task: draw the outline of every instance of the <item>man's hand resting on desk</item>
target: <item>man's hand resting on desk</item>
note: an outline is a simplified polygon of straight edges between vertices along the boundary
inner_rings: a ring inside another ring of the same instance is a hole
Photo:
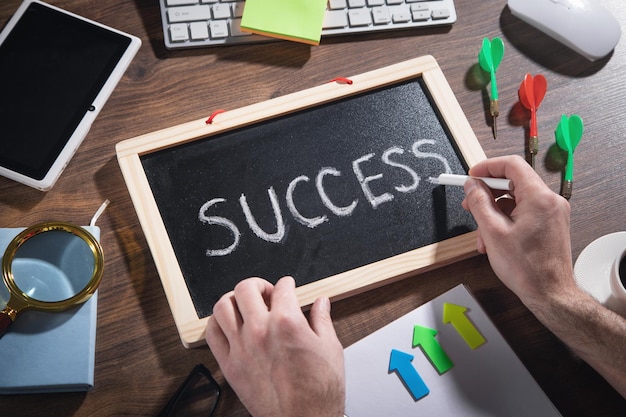
[[[244,405],[254,417],[342,417],[345,403],[345,382],[343,349],[336,335],[330,316],[330,301],[326,298],[319,298],[310,309],[310,324],[303,314],[296,298],[294,280],[290,276],[279,279],[275,286],[260,278],[250,278],[239,283],[233,291],[223,296],[214,307],[213,314],[207,325],[206,340],[225,377]]]
[[[592,366],[626,398],[626,320],[605,308],[576,285],[573,270],[570,237],[570,207],[568,201],[552,192],[529,165],[521,157],[502,157],[483,161],[472,168],[469,172],[471,176],[507,178],[512,180],[515,189],[510,193],[515,199],[494,200],[503,192],[492,191],[478,180],[468,181],[465,185],[466,197],[462,205],[472,213],[479,227],[478,251],[486,253],[494,271],[506,286],[510,288],[547,328],[560,338],[584,360]]]

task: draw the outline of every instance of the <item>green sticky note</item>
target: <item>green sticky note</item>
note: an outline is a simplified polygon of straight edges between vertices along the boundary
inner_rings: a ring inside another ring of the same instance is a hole
[[[241,23],[242,30],[267,36],[296,41],[314,45],[318,45],[320,41],[323,22],[327,0],[246,0]]]

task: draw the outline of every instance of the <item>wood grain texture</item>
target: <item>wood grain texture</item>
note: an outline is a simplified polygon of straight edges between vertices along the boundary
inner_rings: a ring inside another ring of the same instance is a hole
[[[323,84],[336,77],[362,73],[425,55],[434,55],[488,157],[509,154],[525,155],[529,119],[518,104],[517,91],[525,73],[543,73],[548,81],[548,92],[538,112],[539,150],[537,170],[552,190],[559,191],[562,174],[558,154],[554,149],[554,130],[562,113],[580,115],[585,123],[585,135],[576,151],[571,227],[574,260],[592,240],[608,233],[626,230],[624,183],[626,179],[626,121],[622,114],[626,104],[626,37],[621,40],[612,56],[591,64],[511,15],[504,0],[456,1],[458,20],[452,27],[325,39],[318,48],[289,42],[183,51],[167,51],[163,45],[158,2],[154,0],[49,0],[52,4],[141,37],[143,46],[94,123],[91,130],[54,188],[46,194],[0,177],[0,227],[21,227],[47,220],[62,220],[86,224],[105,198],[112,202],[99,221],[105,255],[105,270],[99,296],[95,389],[87,394],[0,396],[0,414],[10,416],[155,416],[195,364],[201,362],[208,366],[226,390],[216,415],[237,417],[248,415],[226,383],[208,348],[186,350],[181,344],[156,269],[115,156],[116,142],[209,116],[216,109],[231,110]],[[479,302],[543,389],[564,416],[626,416],[626,402],[588,366],[578,359],[541,325],[493,273],[485,257],[475,257],[333,303],[333,318],[340,340],[346,347],[461,282],[469,285]],[[497,141],[491,135],[489,100],[476,64],[482,37],[502,36],[506,53],[498,72],[500,111]],[[622,22],[626,22],[626,3],[619,0],[601,0]],[[19,0],[0,1],[0,25],[4,24],[19,5]]]

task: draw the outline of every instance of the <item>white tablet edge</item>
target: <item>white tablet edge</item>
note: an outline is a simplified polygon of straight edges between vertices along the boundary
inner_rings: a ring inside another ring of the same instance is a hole
[[[133,59],[141,45],[141,40],[137,37],[48,4],[38,0],[24,0],[0,34],[0,43],[3,42],[31,3],[37,3],[84,21],[124,36],[130,39],[129,45],[100,91],[92,103],[94,110],[87,112],[45,176],[40,181],[4,167],[0,166],[0,175],[42,191],[48,191],[55,183],[88,133],[93,122],[106,102]]]

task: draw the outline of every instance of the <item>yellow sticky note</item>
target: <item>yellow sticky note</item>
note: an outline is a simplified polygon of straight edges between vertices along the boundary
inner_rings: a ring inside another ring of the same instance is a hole
[[[319,45],[327,0],[246,0],[241,23],[241,30],[248,32],[315,45]]]

